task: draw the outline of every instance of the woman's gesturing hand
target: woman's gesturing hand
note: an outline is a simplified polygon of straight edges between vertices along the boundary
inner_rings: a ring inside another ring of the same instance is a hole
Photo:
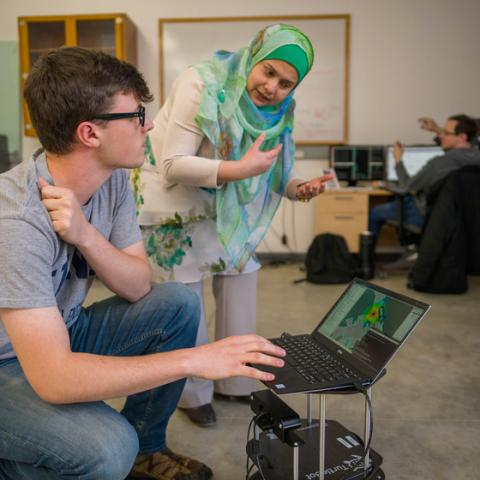
[[[239,161],[225,161],[220,164],[217,177],[217,183],[220,184],[232,181],[241,180],[263,174],[268,171],[277,158],[282,148],[281,144],[268,151],[264,152],[259,149],[265,140],[266,133],[262,132],[245,154]]]
[[[325,191],[326,185],[327,182],[336,176],[333,174],[328,174],[318,177],[311,180],[297,185],[297,189],[296,194],[297,199],[309,200],[317,196]]]

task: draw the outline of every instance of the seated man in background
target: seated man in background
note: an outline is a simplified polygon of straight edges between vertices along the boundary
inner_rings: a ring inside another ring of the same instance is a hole
[[[177,281],[150,286],[151,272],[136,219],[134,201],[125,170],[138,167],[143,163],[146,135],[154,127],[143,106],[153,98],[141,74],[131,65],[107,54],[77,47],[66,47],[45,53],[31,71],[23,92],[41,145],[28,160],[0,176],[0,406],[0,479],[46,479],[123,480],[129,478],[172,480],[199,480],[211,478],[213,472],[204,464],[168,450],[165,430],[182,392],[186,377],[194,376],[214,380],[238,375],[270,381],[274,377],[245,364],[283,365],[283,350],[257,335],[232,337],[194,349],[200,313],[198,298],[194,291]],[[96,275],[115,295],[84,309],[83,302]],[[115,411],[102,400],[128,396],[121,414]]]
[[[471,144],[476,140],[477,132],[476,121],[468,116],[464,115],[456,115],[449,118],[442,129],[437,132],[440,140],[440,145],[445,154],[432,159],[415,175],[410,177],[402,161],[402,157],[404,148],[400,142],[395,142],[393,151],[396,163],[396,171],[400,187],[395,190],[401,193],[411,193],[403,198],[403,222],[422,227],[427,211],[426,199],[430,188],[449,174],[465,166],[480,165],[480,150]],[[386,220],[397,220],[397,206],[395,200],[372,207],[369,211],[369,231],[373,232],[377,239],[381,229]],[[421,128],[434,131],[436,123],[432,120],[428,124],[430,128],[426,128],[422,122]]]

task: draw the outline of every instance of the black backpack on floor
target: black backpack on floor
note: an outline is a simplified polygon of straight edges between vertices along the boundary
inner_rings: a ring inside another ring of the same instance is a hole
[[[307,252],[305,262],[307,278],[293,282],[296,283],[307,280],[306,281],[317,284],[337,284],[348,283],[356,276],[357,270],[356,262],[350,253],[344,237],[328,233],[317,235],[314,239]]]

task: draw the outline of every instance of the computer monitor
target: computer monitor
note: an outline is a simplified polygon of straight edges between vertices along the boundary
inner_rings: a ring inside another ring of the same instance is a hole
[[[339,181],[346,181],[349,186],[355,186],[360,181],[370,182],[374,180],[382,180],[384,177],[384,170],[385,162],[384,157],[385,153],[385,149],[383,145],[346,145],[344,146],[331,146],[330,151],[330,166],[335,169],[335,172]]]
[[[427,162],[433,158],[445,154],[441,147],[437,146],[428,146],[408,146],[404,148],[402,159],[409,176],[415,175]],[[386,173],[385,180],[390,181],[398,181],[398,177],[395,168],[395,159],[393,155],[393,146],[388,146],[386,156]]]

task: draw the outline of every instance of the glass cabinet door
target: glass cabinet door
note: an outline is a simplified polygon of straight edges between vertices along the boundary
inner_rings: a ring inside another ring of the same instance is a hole
[[[18,17],[21,82],[22,91],[31,67],[37,62],[41,55],[50,49],[60,48],[65,45],[82,47],[100,50],[136,65],[137,59],[137,34],[136,27],[126,14],[100,14],[96,15],[74,15],[54,16]],[[33,128],[26,103],[23,100],[24,128],[24,135],[29,136],[36,136]]]
[[[44,52],[52,48],[58,48],[66,44],[66,40],[65,21],[52,21],[50,22],[28,22],[29,54],[29,62],[30,66],[33,65]]]
[[[106,53],[117,56],[116,45],[115,19],[107,19],[103,20],[77,20],[77,45],[80,46],[104,51]]]

